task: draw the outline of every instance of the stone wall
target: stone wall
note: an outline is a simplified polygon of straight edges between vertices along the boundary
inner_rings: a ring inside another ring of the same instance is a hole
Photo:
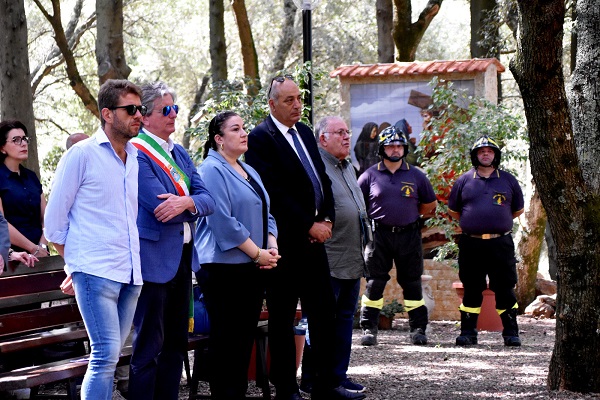
[[[458,310],[460,303],[460,299],[452,287],[452,283],[459,280],[457,270],[445,263],[435,262],[431,260],[424,260],[424,274],[433,276],[429,282],[435,302],[433,313],[430,314],[430,320],[460,320],[460,314]],[[384,301],[389,301],[396,298],[400,303],[403,303],[403,297],[401,289],[396,281],[396,270],[394,266],[390,272],[391,279],[386,286],[384,293]],[[365,287],[366,281],[363,279],[361,283],[361,297]]]

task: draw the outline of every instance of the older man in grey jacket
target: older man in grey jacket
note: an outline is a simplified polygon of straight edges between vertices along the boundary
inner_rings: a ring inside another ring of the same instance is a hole
[[[347,376],[351,350],[353,320],[359,296],[360,280],[364,275],[364,265],[363,251],[370,234],[370,229],[366,215],[366,209],[362,193],[357,183],[356,171],[348,159],[351,145],[351,133],[343,119],[337,116],[328,116],[319,121],[315,128],[320,153],[326,168],[326,172],[332,182],[332,187],[335,203],[336,220],[332,232],[332,238],[325,243],[330,269],[331,281],[336,300],[335,338],[334,361],[335,359],[334,373],[345,389],[355,393],[365,392],[365,387],[350,380]],[[310,345],[306,345],[303,360],[301,390],[305,392],[311,392],[311,383],[314,372],[311,363]]]

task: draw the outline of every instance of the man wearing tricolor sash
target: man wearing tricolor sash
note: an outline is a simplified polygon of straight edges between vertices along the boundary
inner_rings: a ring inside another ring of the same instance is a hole
[[[142,121],[144,126],[133,143],[138,149],[139,175],[138,215],[137,222],[140,238],[140,252],[142,275],[144,283],[134,318],[134,335],[129,384],[129,400],[177,400],[183,361],[187,353],[187,342],[191,273],[197,270],[199,265],[193,238],[195,222],[199,217],[212,214],[215,203],[197,172],[191,159],[183,147],[174,143],[170,136],[175,130],[175,121],[179,109],[175,103],[176,95],[163,81],[142,86],[142,103],[148,110]]]

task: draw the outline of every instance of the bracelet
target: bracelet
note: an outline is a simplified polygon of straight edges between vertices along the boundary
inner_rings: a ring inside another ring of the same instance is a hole
[[[278,247],[269,247],[269,249],[273,249],[278,250]]]
[[[262,250],[261,248],[258,248],[258,252],[256,257],[252,260],[255,264],[258,264]]]
[[[15,251],[11,248],[9,248],[8,255],[8,260],[6,261],[11,261],[12,255],[12,253]]]
[[[41,246],[37,245],[36,251],[31,255],[36,256],[38,253],[40,249],[40,247]]]

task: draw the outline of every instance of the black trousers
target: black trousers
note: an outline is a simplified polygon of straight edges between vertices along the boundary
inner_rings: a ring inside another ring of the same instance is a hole
[[[489,277],[489,288],[495,293],[496,303],[496,309],[501,310],[512,309],[517,302],[514,288],[517,282],[516,263],[513,240],[511,235],[502,236],[498,238],[485,240],[472,237],[462,234],[459,241],[459,276],[464,288],[463,306],[471,308],[480,308],[484,297],[482,293],[487,287],[486,277]]]
[[[400,232],[393,232],[377,229],[374,235],[374,240],[366,249],[367,284],[364,294],[368,299],[374,301],[382,299],[385,287],[390,278],[389,272],[395,262],[397,281],[403,290],[404,301],[419,301],[423,299],[421,280],[423,272],[423,259],[420,229],[416,225],[413,229]],[[369,307],[361,307],[361,328],[372,329],[377,326],[380,309]],[[409,317],[411,321],[411,326],[422,328],[427,324],[427,310],[409,310]]]
[[[133,351],[130,368],[129,395],[128,400],[177,400],[184,358],[187,354],[189,311],[191,287],[191,263],[193,243],[184,245],[179,268],[174,278],[166,283],[144,282],[137,306],[134,318],[134,328]]]
[[[281,258],[276,268],[267,272],[267,304],[269,312],[269,345],[271,357],[270,375],[271,381],[276,387],[278,397],[286,397],[298,391],[296,376],[296,357],[294,321],[297,304],[300,298],[303,313],[307,316],[310,329],[311,344],[314,356],[316,373],[314,386],[319,389],[326,390],[340,385],[333,372],[334,364],[333,344],[335,339],[334,321],[335,317],[335,299],[331,285],[329,267],[324,245],[320,243],[309,244],[307,240],[306,243],[295,243],[293,248],[286,248],[280,241]]]
[[[261,311],[264,294],[264,271],[259,270],[254,263],[236,264],[214,264],[201,265],[202,270],[205,278],[202,284],[203,291],[210,322],[210,339],[208,351],[208,372],[212,398],[218,400],[237,400],[244,399],[248,383],[248,368],[257,325]]]

